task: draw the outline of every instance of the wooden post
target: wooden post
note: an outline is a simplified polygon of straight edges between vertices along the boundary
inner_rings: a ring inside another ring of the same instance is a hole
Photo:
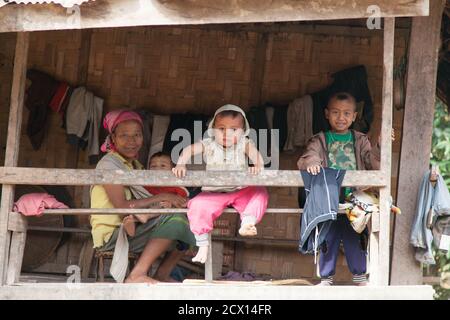
[[[12,284],[18,282],[20,275],[22,264],[26,240],[26,231],[24,232],[12,232],[11,243],[9,254],[8,266],[7,273],[7,285]]]
[[[409,241],[413,221],[415,214],[418,190],[423,175],[429,168],[436,87],[438,52],[440,45],[440,28],[445,0],[430,1],[430,15],[426,17],[412,17],[412,24],[407,75],[406,99],[403,126],[402,142],[400,158],[397,200],[397,205],[402,209],[402,214],[395,217],[391,275],[391,285],[417,285],[422,284],[422,267],[414,258],[414,250]]]
[[[205,265],[205,278],[206,282],[212,282],[213,280],[213,255],[212,250],[213,252],[212,243],[212,237],[210,232],[208,235],[208,254],[207,259]]]
[[[384,18],[384,29],[383,44],[384,48],[383,57],[383,84],[382,107],[381,144],[381,156],[380,171],[385,178],[385,186],[380,188],[380,213],[372,216],[372,228],[370,236],[370,283],[373,285],[388,285],[389,273],[390,230],[390,210],[389,206],[390,188],[392,145],[391,137],[392,125],[393,82],[394,45],[395,25],[395,18]]]
[[[27,61],[29,41],[29,33],[18,33],[17,37],[15,53],[11,97],[11,103],[9,116],[7,142],[5,157],[5,166],[17,167],[18,161],[21,129],[23,114],[23,109],[26,81]],[[6,283],[6,272],[8,264],[9,240],[10,234],[8,230],[8,225],[9,215],[12,209],[14,198],[14,185],[3,185],[0,212],[0,286]],[[20,249],[26,237],[22,236],[13,238],[12,240],[17,240],[21,243],[11,243],[11,246]]]
[[[381,145],[381,158],[380,169],[384,176],[388,177],[385,187],[380,188],[380,207],[379,234],[378,273],[376,280],[378,285],[389,285],[389,278],[390,228],[390,209],[389,202],[391,195],[391,178],[392,139],[391,141],[392,124],[393,90],[394,47],[395,25],[395,18],[384,18],[384,25],[383,84],[382,110]]]

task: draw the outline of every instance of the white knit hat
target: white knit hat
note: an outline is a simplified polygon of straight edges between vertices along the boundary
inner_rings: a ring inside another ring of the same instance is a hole
[[[248,136],[250,132],[250,126],[247,119],[244,111],[239,107],[235,105],[230,104],[226,104],[218,109],[216,111],[213,118],[212,119],[209,123],[208,128],[208,135],[213,138],[213,132],[212,132],[215,119],[218,114],[225,111],[235,111],[241,113],[244,119],[245,123],[245,129],[244,136]]]

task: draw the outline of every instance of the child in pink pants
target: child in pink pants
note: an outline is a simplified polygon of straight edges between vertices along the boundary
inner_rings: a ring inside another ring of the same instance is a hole
[[[227,171],[248,170],[253,174],[259,173],[263,168],[263,158],[253,143],[247,138],[250,128],[244,112],[239,107],[232,105],[225,105],[217,110],[208,128],[209,137],[185,148],[180,156],[176,167],[172,169],[176,177],[184,177],[186,173],[186,164],[193,155],[202,153],[206,164],[206,170],[222,170]],[[243,236],[253,236],[257,234],[256,225],[262,218],[267,207],[268,199],[268,193],[265,187],[249,186],[247,187],[202,187],[202,192],[188,202],[188,215],[191,231],[194,233],[199,250],[197,254],[191,261],[206,262],[208,250],[208,234],[213,230],[213,223],[222,213],[226,207],[231,206],[235,208],[241,216],[241,226],[238,233]],[[247,167],[247,157],[253,162],[254,167]]]

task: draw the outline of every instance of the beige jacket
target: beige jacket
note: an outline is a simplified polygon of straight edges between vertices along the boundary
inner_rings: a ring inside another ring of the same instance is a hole
[[[354,137],[355,154],[357,170],[378,170],[380,166],[380,149],[377,143],[376,147],[372,147],[367,135],[357,131],[351,130]],[[328,167],[327,146],[324,132],[320,132],[312,137],[308,142],[306,150],[299,159],[297,165],[300,170],[306,170],[306,168],[315,165],[319,165],[324,167]]]

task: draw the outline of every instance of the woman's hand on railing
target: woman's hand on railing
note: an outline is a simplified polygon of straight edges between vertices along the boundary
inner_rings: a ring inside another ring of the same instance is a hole
[[[185,198],[175,194],[166,193],[162,193],[158,195],[161,197],[161,205],[164,201],[172,206],[168,207],[167,208],[175,207],[178,208],[185,208],[187,203]]]

